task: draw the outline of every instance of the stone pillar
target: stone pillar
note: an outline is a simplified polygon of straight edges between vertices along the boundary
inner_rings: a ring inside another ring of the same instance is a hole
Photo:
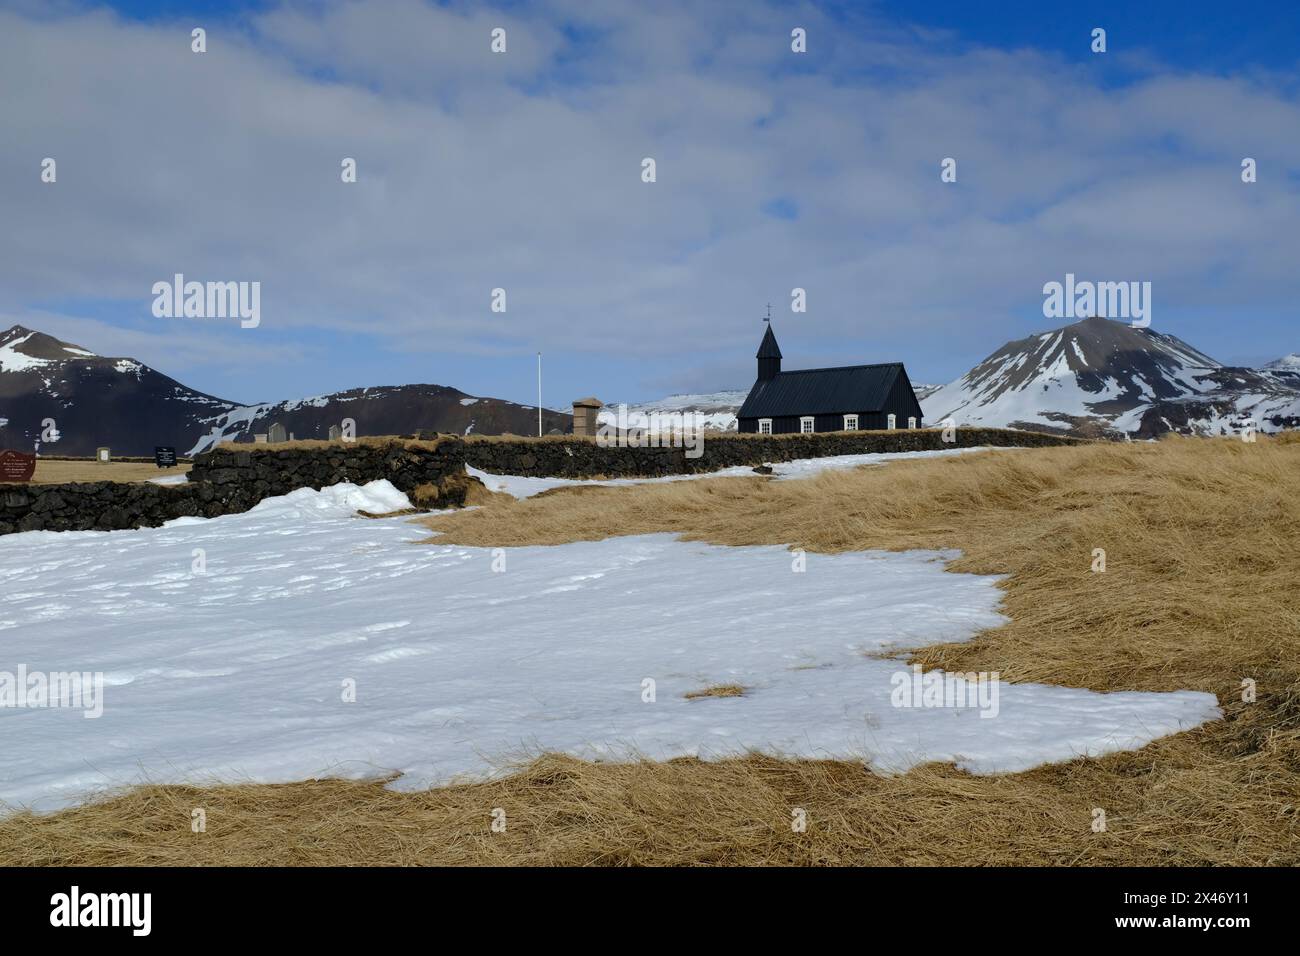
[[[603,402],[593,397],[583,398],[572,402],[573,412],[573,433],[575,437],[594,437],[597,433],[597,418],[599,410],[603,407]]]

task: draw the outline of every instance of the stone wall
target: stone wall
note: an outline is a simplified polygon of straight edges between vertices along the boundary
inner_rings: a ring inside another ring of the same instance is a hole
[[[0,484],[0,534],[33,530],[110,530],[157,526],[168,520],[183,516],[213,516],[247,510],[256,503],[245,490],[237,488],[220,490],[208,484],[163,486],[145,482],[127,483],[102,481],[56,484]]]
[[[223,449],[197,458],[187,484],[161,485],[148,482],[86,482],[51,484],[0,484],[0,534],[34,530],[112,530],[156,526],[181,516],[213,517],[247,511],[263,499],[306,487],[319,488],[345,481],[361,484],[384,477],[431,508],[461,506],[469,485],[463,474],[463,461],[404,447],[402,443],[333,445],[322,442],[309,447],[259,447],[256,451]]]
[[[481,438],[452,441],[463,445],[462,458],[471,465],[489,473],[542,477],[646,477],[714,471],[735,466],[749,466],[800,459],[853,454],[905,452],[987,446],[1040,447],[1077,444],[1076,440],[1043,433],[1002,429],[957,428],[951,442],[944,442],[941,429],[929,429],[760,436],[732,434],[705,437],[700,457],[688,458],[683,448],[611,448],[598,446],[594,440],[574,437],[523,440]]]
[[[457,504],[456,492],[463,501],[464,456],[458,453],[459,440],[453,437],[427,441],[365,439],[355,442],[304,441],[277,445],[251,445],[225,446],[196,456],[189,475],[190,482],[207,482],[221,488],[248,488],[261,499],[305,487],[318,489],[343,482],[361,484],[385,478],[408,495],[425,484],[431,486],[422,496],[431,502],[435,496],[444,499],[439,505]]]
[[[224,446],[196,457],[186,485],[102,482],[0,485],[0,534],[31,530],[106,530],[156,526],[181,515],[210,517],[246,511],[262,500],[301,488],[317,489],[342,482],[361,484],[385,478],[421,507],[455,507],[463,504],[471,484],[463,474],[466,463],[490,473],[550,477],[651,477],[835,455],[933,450],[981,446],[1046,446],[1072,444],[1076,441],[1042,433],[993,429],[956,429],[954,442],[944,443],[938,429],[775,436],[733,435],[706,437],[700,458],[687,458],[682,447],[603,448],[590,438],[558,437],[541,439],[441,437],[435,440],[365,439],[352,443],[300,442],[278,445]]]
[[[595,439],[582,437],[512,438],[442,436],[435,440],[363,439],[353,443],[299,442],[281,446],[227,446],[196,456],[190,481],[248,485],[265,494],[281,494],[298,487],[318,488],[345,481],[360,483],[386,478],[405,493],[428,483],[443,484],[462,473],[466,463],[489,473],[542,477],[648,477],[712,471],[732,467],[838,455],[933,450],[983,446],[1050,446],[1078,443],[1073,439],[1037,432],[970,428],[955,430],[953,442],[944,442],[942,430],[932,429],[766,436],[729,434],[705,437],[700,457],[688,458],[683,447],[601,447]]]

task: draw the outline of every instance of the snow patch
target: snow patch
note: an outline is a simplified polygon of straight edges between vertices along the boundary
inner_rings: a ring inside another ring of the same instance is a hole
[[[376,480],[361,486],[350,483],[341,483],[318,490],[307,488],[298,489],[286,495],[265,499],[248,512],[298,518],[328,518],[352,515],[361,510],[379,514],[408,509],[414,507],[406,495],[386,480]]]
[[[18,351],[18,346],[29,340],[35,333],[33,332],[0,346],[0,372],[21,372],[53,364],[52,360],[43,359],[30,356]]]
[[[6,597],[0,629],[12,631],[0,669],[103,672],[103,716],[89,721],[77,710],[0,708],[6,759],[0,767],[0,802],[48,810],[75,803],[105,788],[141,783],[286,782],[320,775],[362,779],[400,771],[395,788],[408,789],[498,773],[522,757],[550,750],[592,758],[721,758],[753,750],[782,756],[858,760],[889,773],[931,760],[952,761],[974,773],[993,773],[1130,748],[1221,716],[1213,695],[1197,692],[1104,694],[1036,684],[1000,684],[998,716],[986,720],[976,708],[902,708],[891,705],[892,681],[904,662],[874,656],[905,646],[963,640],[1000,623],[998,578],[945,571],[955,552],[810,554],[810,574],[792,575],[785,546],[721,547],[650,535],[506,550],[509,573],[493,573],[493,549],[413,544],[428,532],[405,519],[358,520],[349,510],[360,503],[379,510],[400,503],[398,492],[373,485],[295,492],[242,514],[133,531],[11,534],[0,538],[0,586]],[[747,687],[743,698],[687,700],[684,694],[721,681]],[[189,572],[194,547],[207,553],[206,574]],[[641,700],[646,678],[656,681],[656,703]],[[355,681],[356,702],[344,702],[343,680]]]

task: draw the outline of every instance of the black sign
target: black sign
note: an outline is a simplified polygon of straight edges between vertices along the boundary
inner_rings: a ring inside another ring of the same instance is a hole
[[[155,446],[155,462],[158,468],[166,468],[176,466],[177,462],[176,452],[174,447]]]

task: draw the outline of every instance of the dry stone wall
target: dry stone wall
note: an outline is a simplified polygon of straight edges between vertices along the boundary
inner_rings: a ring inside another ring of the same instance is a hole
[[[55,484],[0,484],[0,534],[34,530],[110,530],[155,526],[184,515],[209,517],[246,511],[264,499],[302,488],[318,489],[342,482],[364,483],[384,478],[426,507],[453,507],[463,505],[469,485],[463,468],[467,464],[491,473],[546,477],[652,477],[836,455],[933,450],[980,446],[1017,446],[1040,447],[1076,443],[1071,439],[1041,433],[995,429],[958,429],[949,443],[938,429],[775,436],[737,435],[706,437],[700,457],[690,458],[682,447],[602,447],[591,438],[463,438],[447,435],[431,441],[378,440],[227,446],[196,456],[187,484],[91,482]]]
[[[690,458],[682,447],[602,447],[590,438],[506,439],[469,439],[458,442],[464,449],[455,453],[472,466],[491,473],[544,477],[647,477],[716,471],[724,468],[839,455],[905,452],[986,446],[1043,447],[1078,443],[1072,439],[1042,433],[1004,429],[957,429],[949,435],[953,440],[945,443],[941,429],[929,429],[760,436],[730,434],[704,438],[700,457]]]

